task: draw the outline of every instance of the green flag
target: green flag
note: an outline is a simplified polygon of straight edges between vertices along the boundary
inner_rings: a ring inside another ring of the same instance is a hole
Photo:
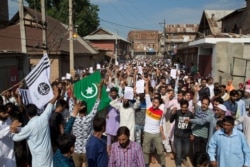
[[[98,86],[97,86],[101,81],[101,75],[100,71],[97,71],[92,74],[75,83],[74,86],[74,93],[75,97],[79,100],[85,101],[87,104],[87,113],[91,112],[92,109],[95,103],[98,93]],[[98,111],[102,110],[108,106],[110,101],[110,99],[106,90],[105,86],[102,87],[102,92],[101,101],[98,108]]]

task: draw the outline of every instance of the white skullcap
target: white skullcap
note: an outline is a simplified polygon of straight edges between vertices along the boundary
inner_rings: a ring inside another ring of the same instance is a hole
[[[227,109],[225,105],[221,104],[220,104],[216,106],[218,107],[217,108],[221,109],[222,111],[227,112]]]
[[[245,89],[245,92],[250,93],[250,89]]]

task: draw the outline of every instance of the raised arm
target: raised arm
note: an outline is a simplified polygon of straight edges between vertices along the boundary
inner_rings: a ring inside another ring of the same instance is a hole
[[[104,80],[102,80],[100,84],[98,86],[98,93],[95,104],[94,105],[92,110],[88,116],[86,117],[90,117],[94,118],[94,117],[96,114],[98,110],[98,106],[99,106],[102,94],[101,91],[102,93],[102,89],[104,82]]]

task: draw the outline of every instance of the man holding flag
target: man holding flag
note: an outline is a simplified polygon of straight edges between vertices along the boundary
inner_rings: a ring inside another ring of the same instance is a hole
[[[96,72],[85,78],[79,81],[74,84],[74,93],[75,97],[79,100],[81,100],[82,105],[86,107],[80,111],[79,110],[79,115],[77,116],[73,126],[73,134],[76,138],[75,146],[74,148],[73,159],[76,167],[82,167],[83,164],[87,165],[86,164],[86,145],[92,131],[92,123],[97,111],[104,109],[109,103],[109,99],[106,90],[103,86],[103,81],[101,81],[101,76],[99,71],[96,71]],[[98,86],[97,83],[101,83]]]

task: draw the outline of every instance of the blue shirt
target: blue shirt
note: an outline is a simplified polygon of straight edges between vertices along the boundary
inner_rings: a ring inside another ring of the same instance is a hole
[[[54,167],[75,167],[74,163],[72,159],[73,158],[69,158],[64,156],[63,155],[59,149],[57,149],[53,156],[53,161]]]
[[[108,154],[106,150],[107,145],[106,144],[105,140],[102,138],[100,139],[92,135],[89,139],[86,146],[86,155],[87,159],[88,167],[107,167],[108,165]]]
[[[235,167],[250,166],[250,149],[247,143],[246,138],[243,133],[236,129],[233,129],[233,133],[229,136],[225,134],[223,130],[219,130],[215,132],[211,139],[209,143],[208,152],[210,159],[210,161],[217,161],[219,167]]]

